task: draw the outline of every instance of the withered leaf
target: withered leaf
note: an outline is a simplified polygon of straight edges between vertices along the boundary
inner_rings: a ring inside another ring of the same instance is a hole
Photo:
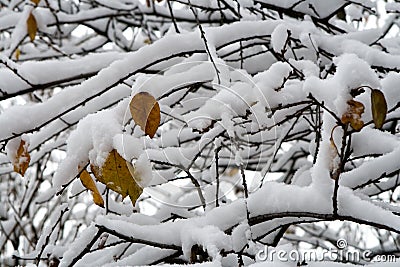
[[[31,0],[31,2],[35,3],[37,6],[39,4],[40,0]]]
[[[15,56],[16,60],[20,60],[19,59],[21,52],[19,48],[18,47],[15,51]]]
[[[160,108],[158,103],[154,97],[150,94],[146,92],[140,92],[133,97],[130,103],[130,110],[132,117],[136,124],[140,126],[143,131],[152,138],[156,132],[160,123]]]
[[[28,151],[28,144],[23,140],[21,140],[14,160],[13,159],[13,163],[14,171],[24,176],[25,173],[29,165],[30,161],[30,155]]]
[[[236,176],[239,172],[239,168],[235,167],[233,167],[231,168],[225,172],[226,175],[230,177],[232,177]]]
[[[37,23],[35,18],[33,14],[31,12],[27,20],[27,31],[31,41],[33,42],[35,38],[37,31]]]
[[[371,107],[373,119],[376,128],[381,129],[385,121],[387,112],[387,103],[384,95],[381,91],[377,89],[373,89],[371,92]]]
[[[333,180],[334,180],[338,179],[339,175],[339,153],[336,145],[334,141],[332,136],[331,135],[330,141],[329,154],[330,152],[329,159],[330,157],[329,169],[330,175]]]
[[[121,156],[118,153],[114,148],[109,154],[105,162],[101,167],[91,164],[91,169],[93,173],[97,180],[106,185],[106,187],[122,195],[123,199],[124,198],[129,195],[130,198],[133,204],[133,206],[143,190],[137,181],[140,181],[140,177],[136,174],[134,177],[135,172],[134,167]]]
[[[360,102],[354,100],[350,100],[348,101],[347,102],[348,106],[346,112],[342,115],[341,122],[345,124],[346,124],[350,123],[351,127],[356,131],[360,131],[363,126],[364,126],[364,122],[361,119],[361,115],[364,111],[364,105]]]
[[[87,170],[83,170],[80,175],[80,179],[84,187],[91,191],[93,196],[93,200],[95,204],[101,207],[104,207],[104,201],[95,183],[90,175]]]

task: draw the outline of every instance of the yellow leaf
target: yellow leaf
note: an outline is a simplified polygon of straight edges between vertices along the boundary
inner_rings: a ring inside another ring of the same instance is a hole
[[[31,12],[27,20],[27,31],[31,41],[33,42],[35,38],[37,31],[37,23],[35,18],[33,14]]]
[[[152,43],[150,39],[148,38],[146,38],[143,42],[146,44],[151,44]]]
[[[153,96],[146,92],[140,92],[134,96],[130,103],[130,110],[132,117],[136,124],[140,126],[143,131],[152,138],[156,132],[160,123],[160,108],[158,103]]]
[[[350,123],[351,127],[356,131],[360,131],[363,126],[364,126],[364,122],[361,119],[361,115],[364,111],[364,105],[360,102],[353,100],[349,100],[348,102],[347,100],[348,107],[345,113],[343,114],[341,119],[342,123],[346,124]]]
[[[141,179],[136,174],[134,178],[135,171],[134,167],[121,156],[118,153],[114,148],[109,154],[105,162],[102,167],[91,165],[91,169],[95,176],[97,180],[106,185],[106,187],[122,195],[124,199],[128,194],[134,206],[134,204],[143,190],[137,182]]]
[[[28,144],[23,140],[21,140],[20,143],[19,147],[18,147],[15,159],[14,158],[13,163],[14,171],[24,176],[25,173],[29,165],[30,161],[30,155],[28,151]]]
[[[97,188],[96,184],[95,183],[88,172],[85,170],[83,170],[80,175],[80,179],[84,187],[91,191],[93,196],[93,200],[95,204],[101,207],[104,207],[104,201],[100,193]]]
[[[19,60],[20,54],[21,53],[19,48],[18,47],[15,51],[15,56],[16,60]]]
[[[39,4],[40,0],[31,0],[31,2],[35,3],[37,6]]]
[[[376,128],[380,129],[383,125],[384,124],[387,112],[387,104],[384,95],[380,90],[374,89],[371,92],[371,107],[373,119]]]

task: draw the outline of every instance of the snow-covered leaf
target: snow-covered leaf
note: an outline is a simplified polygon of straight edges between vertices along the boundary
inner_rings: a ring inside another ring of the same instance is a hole
[[[122,195],[122,198],[124,198],[129,195],[129,197],[134,205],[143,190],[139,184],[140,178],[136,174],[133,166],[121,156],[118,154],[117,150],[113,149],[109,154],[105,162],[102,166],[98,166],[91,164],[91,169],[95,176],[97,180],[106,185],[110,189]]]
[[[360,102],[354,100],[351,100],[347,101],[348,106],[347,107],[347,111],[342,115],[341,122],[345,124],[346,124],[350,123],[351,127],[356,131],[360,131],[363,126],[364,126],[364,122],[361,120],[361,116],[364,111],[364,105]]]

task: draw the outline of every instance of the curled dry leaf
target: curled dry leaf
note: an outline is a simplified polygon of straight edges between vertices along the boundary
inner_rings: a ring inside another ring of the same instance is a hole
[[[39,4],[40,0],[31,0],[31,2],[35,3],[37,6]]]
[[[84,187],[91,191],[93,196],[93,200],[95,204],[101,207],[104,207],[104,201],[95,183],[89,173],[85,170],[83,170],[80,175],[80,179]]]
[[[329,149],[330,155],[329,154],[330,160],[329,169],[331,178],[334,180],[338,179],[339,175],[339,170],[340,164],[339,153],[336,145],[334,142],[333,138],[331,136],[330,141],[330,145]]]
[[[31,12],[27,20],[27,31],[31,41],[33,42],[35,38],[37,31],[37,23],[35,18],[33,14]]]
[[[385,121],[387,112],[387,103],[383,93],[380,90],[374,89],[371,92],[371,107],[373,119],[376,128],[381,129]]]
[[[28,143],[27,143],[23,140],[21,140],[14,159],[13,162],[14,171],[24,176],[25,173],[29,165],[30,161],[30,155],[28,151]]]
[[[346,111],[342,116],[341,121],[344,125],[350,123],[351,127],[356,131],[360,131],[364,125],[364,123],[361,119],[361,115],[364,111],[364,105],[360,102],[353,100],[349,100],[348,102],[347,100],[348,107]]]
[[[156,132],[160,123],[160,108],[158,103],[154,97],[150,94],[146,92],[140,92],[133,97],[130,103],[130,110],[132,117],[136,124],[140,126],[143,131],[152,138]]]
[[[134,167],[121,156],[118,153],[114,148],[109,154],[105,162],[101,167],[93,165],[90,165],[92,171],[97,180],[106,185],[106,187],[122,195],[123,199],[124,198],[129,195],[130,198],[133,204],[133,206],[143,190],[137,181],[140,181],[140,177],[137,175],[133,176],[135,173]]]

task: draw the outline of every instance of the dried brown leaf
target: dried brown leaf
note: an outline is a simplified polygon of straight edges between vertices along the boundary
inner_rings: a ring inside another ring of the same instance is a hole
[[[353,100],[349,100],[348,102],[347,100],[348,107],[346,111],[342,116],[341,121],[342,123],[346,124],[350,123],[351,127],[356,131],[360,131],[363,126],[364,126],[364,122],[361,119],[361,115],[364,111],[364,105],[360,102]]]
[[[140,126],[143,131],[152,138],[156,132],[160,123],[160,108],[158,103],[154,97],[150,94],[146,92],[140,92],[133,97],[130,103],[130,110],[132,117],[136,124]]]
[[[128,194],[132,202],[134,205],[143,190],[137,181],[140,181],[140,177],[136,174],[133,166],[128,162],[114,149],[109,154],[103,166],[99,167],[100,166],[91,165],[91,169],[97,180],[106,185],[110,189],[122,195],[124,199]],[[133,175],[135,174],[135,178]]]
[[[19,147],[18,147],[15,159],[14,158],[13,163],[14,171],[24,176],[25,173],[29,165],[30,161],[30,155],[28,151],[28,144],[23,140],[21,140],[20,143]]]
[[[381,129],[385,121],[387,113],[387,103],[384,95],[380,90],[374,89],[371,92],[371,107],[373,119],[376,128]]]
[[[31,12],[27,20],[27,31],[31,41],[33,42],[35,38],[37,31],[37,23],[35,18],[33,14]]]

